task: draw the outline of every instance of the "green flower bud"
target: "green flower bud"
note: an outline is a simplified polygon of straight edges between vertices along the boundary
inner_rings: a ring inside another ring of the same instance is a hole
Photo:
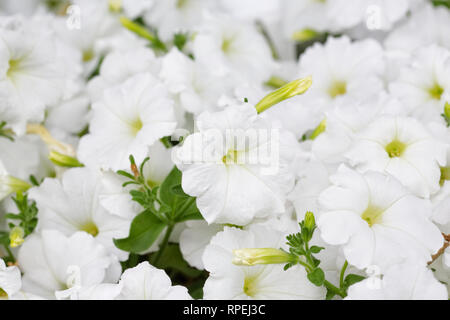
[[[13,193],[22,193],[27,191],[31,186],[32,185],[27,182],[22,180],[11,176],[6,174],[1,174],[0,172],[0,200],[4,199],[5,198],[9,195]]]
[[[249,266],[260,264],[281,264],[288,263],[293,261],[293,256],[290,254],[282,250],[273,248],[246,248],[242,249],[233,250],[234,257],[232,262],[236,265]]]
[[[292,40],[299,42],[302,42],[310,40],[316,38],[316,37],[321,34],[316,31],[315,30],[306,28],[302,30],[296,31],[292,34]]]
[[[312,230],[315,226],[315,218],[313,213],[309,211],[307,212],[306,213],[304,219],[304,225],[307,229]]]
[[[260,113],[266,110],[274,105],[279,103],[287,99],[294,97],[294,96],[302,94],[307,91],[312,84],[312,77],[308,75],[308,77],[300,79],[295,80],[270,93],[264,97],[261,101],[257,103],[255,107],[258,113]]]
[[[84,165],[79,162],[76,158],[54,151],[51,151],[49,155],[49,159],[56,165],[63,167],[69,167],[67,168],[76,167],[83,167]]]

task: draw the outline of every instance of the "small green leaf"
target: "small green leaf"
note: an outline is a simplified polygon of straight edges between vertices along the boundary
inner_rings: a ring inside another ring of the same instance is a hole
[[[150,212],[146,210],[134,218],[131,224],[129,235],[127,238],[113,240],[116,247],[127,252],[138,253],[148,249],[156,240],[166,226],[166,224],[160,220],[154,215]]]
[[[354,274],[349,274],[345,277],[344,282],[344,287],[348,288],[349,287],[354,284],[359,282],[365,279],[365,277],[363,276],[358,275]]]
[[[311,253],[317,254],[318,253],[322,250],[326,248],[323,247],[313,246],[310,249]]]
[[[317,286],[322,286],[325,280],[325,275],[322,269],[318,268],[308,274],[307,276],[310,281],[311,282]]]

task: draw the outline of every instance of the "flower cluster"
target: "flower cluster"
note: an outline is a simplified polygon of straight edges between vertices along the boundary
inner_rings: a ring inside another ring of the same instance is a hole
[[[450,281],[450,1],[412,0],[80,0],[28,1],[2,0],[0,4],[0,298],[15,299],[449,299]]]

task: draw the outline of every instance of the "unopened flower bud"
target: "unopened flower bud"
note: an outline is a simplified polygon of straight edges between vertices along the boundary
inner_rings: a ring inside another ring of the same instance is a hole
[[[315,226],[315,218],[313,213],[309,211],[307,212],[306,213],[304,219],[304,224],[307,229],[312,230]]]
[[[245,248],[241,249],[233,250],[234,257],[232,262],[236,265],[251,266],[259,264],[279,264],[288,263],[292,261],[292,255],[282,250],[273,248]]]
[[[76,167],[83,167],[83,164],[79,162],[76,158],[54,151],[51,151],[49,155],[49,159],[56,165],[63,167],[69,167],[67,168]]]
[[[296,31],[292,34],[292,40],[299,42],[309,41],[310,40],[317,37],[320,33],[319,33],[316,31],[315,30],[306,28],[302,30]]]
[[[266,110],[274,105],[279,103],[285,100],[304,93],[308,90],[312,83],[312,77],[308,75],[308,77],[300,79],[295,80],[270,93],[264,97],[261,101],[257,103],[255,107],[258,113],[260,113]]]

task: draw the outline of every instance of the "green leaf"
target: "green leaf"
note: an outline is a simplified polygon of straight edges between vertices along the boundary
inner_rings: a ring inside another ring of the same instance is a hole
[[[359,282],[365,279],[365,278],[366,277],[355,274],[349,274],[345,277],[344,282],[344,287],[347,288],[354,284]]]
[[[178,50],[182,51],[188,40],[188,34],[186,33],[176,33],[174,36],[173,42],[174,44],[178,49]]]
[[[188,220],[194,220],[203,219],[197,207],[195,202],[195,198],[191,197],[184,192],[181,187],[181,181],[182,175],[180,171],[175,167],[172,170],[163,182],[160,187],[159,194],[161,201],[167,205],[172,208],[172,218],[174,222],[180,222]]]
[[[322,286],[325,280],[325,275],[322,269],[318,268],[308,274],[307,276],[310,281],[311,282],[317,286]]]
[[[138,253],[148,249],[155,241],[164,229],[166,226],[166,224],[160,220],[154,215],[149,211],[146,210],[134,218],[131,224],[129,235],[127,238],[113,240],[116,247],[127,252]]]
[[[175,195],[182,197],[189,197],[185,192],[184,194],[183,188],[182,190],[181,183],[180,185],[176,185],[171,188],[171,192]]]
[[[202,271],[189,266],[189,265],[184,259],[181,252],[178,244],[169,244],[165,249],[164,253],[159,260],[156,267],[163,269],[171,268],[177,271],[190,278],[194,278],[200,275]]]
[[[326,248],[323,247],[313,246],[310,249],[311,253],[317,254],[318,253],[322,250]]]
[[[181,181],[182,175],[178,168],[174,167],[166,178],[161,185],[160,190],[160,198],[163,202],[172,207],[177,201],[180,193],[185,197],[190,197],[184,193],[184,191],[177,190],[177,193],[174,193],[174,189],[177,189],[178,186],[181,186]]]

